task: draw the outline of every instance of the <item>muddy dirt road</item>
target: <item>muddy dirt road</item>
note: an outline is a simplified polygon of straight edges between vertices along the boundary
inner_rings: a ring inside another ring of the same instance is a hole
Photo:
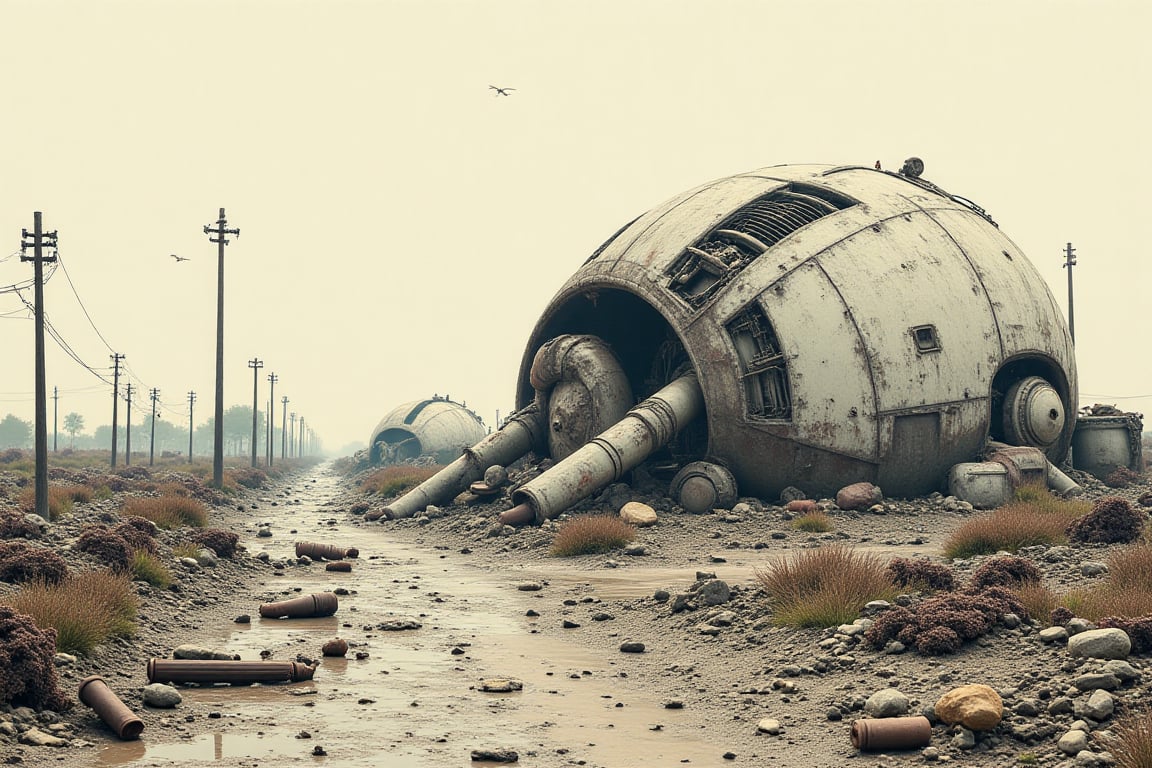
[[[707,765],[731,764],[696,711],[670,708],[659,694],[641,689],[635,669],[661,663],[642,654],[606,655],[540,629],[540,623],[559,624],[558,606],[568,593],[597,594],[598,587],[615,596],[651,594],[653,584],[690,583],[694,572],[656,569],[598,581],[594,573],[576,578],[559,567],[524,569],[510,559],[507,569],[496,571],[471,566],[459,553],[416,548],[391,540],[386,525],[354,525],[346,512],[333,510],[343,480],[322,464],[295,486],[290,504],[261,509],[261,519],[271,523],[272,537],[241,536],[251,555],[266,551],[273,561],[293,558],[295,541],[318,541],[360,549],[350,574],[326,571],[322,563],[284,568],[281,575],[237,589],[254,591],[250,624],[236,624],[228,615],[187,635],[183,640],[256,660],[269,650],[273,659],[320,658],[323,643],[340,636],[351,646],[346,658],[324,658],[312,681],[268,686],[181,688],[183,700],[162,728],[147,730],[140,741],[99,745],[91,765],[142,766],[213,762],[223,765],[379,765],[425,767],[497,765],[495,760],[474,760],[473,752],[518,753],[519,763],[542,766]],[[323,619],[262,619],[257,603],[342,588],[337,614]],[[509,679],[522,683],[521,691],[483,692],[484,683]],[[523,591],[518,588],[533,579],[549,583],[545,591]],[[180,730],[180,722],[189,717],[213,727]]]

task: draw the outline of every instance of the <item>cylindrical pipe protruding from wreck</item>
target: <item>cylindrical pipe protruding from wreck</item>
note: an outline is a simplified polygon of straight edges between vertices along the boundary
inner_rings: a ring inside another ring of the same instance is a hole
[[[246,661],[165,659],[151,658],[147,665],[147,675],[149,682],[172,683],[217,683],[244,684],[306,681],[313,679],[315,668],[299,662],[285,661]]]
[[[543,474],[515,491],[511,499],[517,506],[501,514],[500,519],[504,524],[517,525],[533,521],[538,524],[557,515],[604,486],[619,479],[626,472],[640,464],[654,451],[668,443],[677,432],[696,417],[704,409],[704,397],[694,372],[679,377],[628,412],[625,417]],[[526,513],[531,509],[531,519]]]
[[[535,402],[510,416],[501,429],[487,436],[473,447],[466,449],[458,459],[381,510],[379,514],[365,517],[372,520],[381,517],[388,519],[410,517],[430,505],[445,503],[468,488],[471,483],[481,478],[487,469],[496,464],[505,465],[510,464],[544,443],[547,430],[546,417]]]
[[[357,558],[359,554],[359,549],[324,543],[300,541],[295,543],[296,557],[307,556],[313,559],[321,559],[337,561],[347,558]]]

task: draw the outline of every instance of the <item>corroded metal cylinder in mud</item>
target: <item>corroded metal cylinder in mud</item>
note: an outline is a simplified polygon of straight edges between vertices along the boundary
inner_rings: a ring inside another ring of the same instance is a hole
[[[265,618],[297,618],[326,617],[335,614],[338,608],[338,598],[333,592],[322,592],[281,601],[259,605],[259,614]]]
[[[513,492],[512,499],[516,507],[502,514],[499,518],[507,524],[538,523],[554,517],[575,503],[604,487],[644,461],[653,451],[664,446],[686,424],[691,422],[703,408],[703,398],[695,374],[689,373],[681,376],[629,411],[624,418],[591,440],[547,471]]]
[[[917,176],[857,166],[800,165],[769,167],[707,183],[659,205],[626,225],[586,260],[548,304],[526,343],[517,384],[518,408],[539,398],[531,373],[538,350],[564,335],[595,335],[613,350],[633,392],[641,399],[683,369],[696,371],[703,396],[704,418],[682,431],[668,451],[673,462],[709,461],[728,468],[743,495],[775,500],[786,486],[797,486],[811,496],[830,495],[848,483],[866,481],[880,486],[889,497],[913,496],[944,489],[950,466],[978,458],[988,439],[1038,448],[1057,465],[1067,458],[1078,397],[1074,349],[1060,306],[1027,258],[980,207]]]
[[[101,719],[121,740],[130,740],[138,738],[144,729],[143,720],[124,704],[122,700],[112,691],[100,675],[88,676],[80,682],[77,696],[81,702],[92,708]]]
[[[315,668],[309,665],[291,661],[245,661],[165,659],[151,658],[147,665],[148,682],[170,683],[217,683],[244,684],[306,681],[313,679]]]
[[[390,519],[410,517],[430,505],[448,502],[482,477],[487,469],[494,465],[507,465],[545,444],[547,427],[544,415],[534,402],[509,417],[501,428],[470,448],[466,448],[461,456],[442,470],[382,509],[378,514],[366,516],[366,520],[381,517]]]
[[[329,544],[310,542],[295,542],[295,552],[297,557],[307,556],[313,559],[340,560],[347,558],[358,558],[359,550],[355,548],[350,548]]]
[[[911,716],[909,717],[867,718],[857,720],[852,723],[850,737],[853,746],[862,751],[877,751],[899,749],[918,749],[928,746],[931,741],[931,723],[925,716]]]

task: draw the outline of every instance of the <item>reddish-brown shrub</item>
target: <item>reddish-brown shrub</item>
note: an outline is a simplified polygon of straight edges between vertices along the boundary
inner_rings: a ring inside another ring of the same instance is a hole
[[[222,529],[209,528],[197,532],[192,539],[197,545],[210,548],[220,557],[229,558],[235,554],[238,542],[238,534]]]
[[[901,587],[907,587],[911,586],[936,591],[951,591],[954,587],[954,576],[950,568],[944,565],[936,563],[920,558],[896,558],[888,563],[887,568],[896,584]]]
[[[1118,466],[1103,479],[1103,483],[1110,488],[1125,488],[1140,480],[1140,475],[1127,467],[1123,466]]]
[[[34,580],[40,580],[49,583],[58,583],[68,574],[67,564],[57,553],[44,547],[32,546],[22,541],[0,542],[0,581],[12,583],[22,583]]]
[[[1004,556],[990,559],[977,568],[971,576],[968,589],[972,591],[980,590],[993,586],[1017,587],[1026,583],[1034,583],[1040,581],[1040,571],[1030,559],[1013,556]]]
[[[1145,514],[1134,509],[1125,498],[1114,496],[1099,499],[1088,514],[1071,522],[1066,531],[1072,541],[1080,543],[1125,543],[1134,541],[1139,537],[1144,525]]]
[[[116,470],[115,474],[121,477],[136,481],[143,480],[151,479],[151,473],[146,467],[139,465],[129,465]]]
[[[864,635],[865,642],[875,648],[881,648],[894,639],[926,655],[935,655],[954,652],[960,648],[964,641],[975,639],[988,632],[1005,613],[1013,613],[1023,618],[1027,615],[1023,604],[1006,588],[992,586],[979,595],[963,593],[946,593],[927,599],[911,610],[900,608],[891,609],[880,615]]]
[[[11,448],[0,451],[0,464],[10,464],[21,460],[24,458],[24,454],[22,450],[17,448]]]
[[[124,538],[105,525],[89,525],[84,528],[72,548],[92,555],[116,570],[126,570],[130,568],[132,561],[132,548]]]
[[[153,554],[157,554],[158,550],[153,534],[154,528],[148,520],[133,517],[118,524],[110,530],[125,541],[132,550],[141,550]],[[143,528],[128,521],[130,520],[140,520],[150,527]]]
[[[0,605],[0,668],[5,672],[0,677],[0,704],[30,707],[35,710],[63,711],[73,704],[59,688],[55,663],[56,633],[54,629],[39,629],[31,617],[17,613],[8,606]]]
[[[1144,492],[1137,497],[1137,503],[1141,506],[1146,508],[1148,507],[1152,507],[1152,492]]]
[[[0,540],[19,538],[37,538],[40,534],[40,526],[25,519],[24,513],[9,509],[0,509]]]
[[[1051,611],[1049,620],[1052,626],[1065,626],[1074,616],[1073,612],[1065,606],[1057,606]]]

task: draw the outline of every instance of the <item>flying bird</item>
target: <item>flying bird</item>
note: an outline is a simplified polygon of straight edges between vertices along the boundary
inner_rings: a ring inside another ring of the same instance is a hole
[[[506,96],[510,95],[509,91],[517,90],[515,88],[507,87],[502,88],[493,85],[489,85],[489,88],[497,92],[493,95],[502,96],[500,95]]]
[[[176,260],[177,263],[184,261],[191,260],[187,257],[181,257],[175,254],[170,254],[171,257]]]

